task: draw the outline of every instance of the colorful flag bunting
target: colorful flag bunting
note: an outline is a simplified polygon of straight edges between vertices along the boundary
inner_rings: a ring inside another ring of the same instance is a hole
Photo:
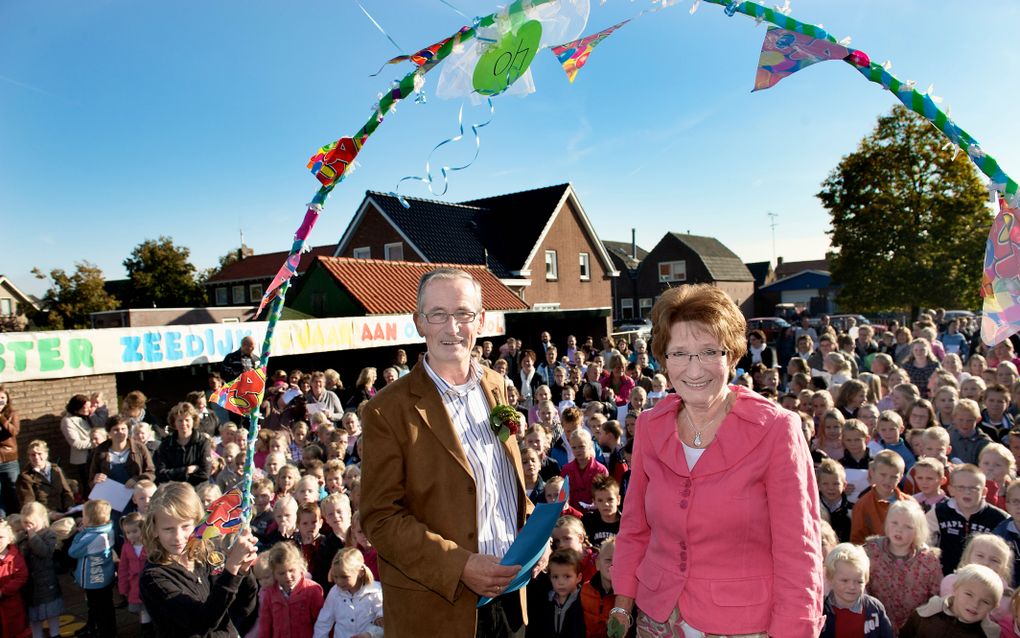
[[[1013,334],[1020,332],[1020,219],[1020,209],[1009,207],[1004,198],[1000,198],[1000,211],[993,223],[986,245],[981,292],[984,299],[981,328],[983,341],[988,344],[998,344]]]
[[[343,137],[336,141],[321,147],[318,152],[311,157],[307,166],[320,182],[325,186],[330,186],[340,181],[353,163],[365,140],[364,136],[360,140],[348,137]]]
[[[193,539],[208,540],[221,536],[225,536],[238,531],[241,522],[242,506],[242,491],[238,488],[234,488],[211,503],[202,522],[196,527],[193,533]]]
[[[777,27],[769,27],[763,43],[756,75],[754,91],[770,88],[784,78],[800,70],[817,62],[847,58],[851,53],[848,48],[822,38],[816,38]]]
[[[264,366],[243,372],[239,377],[212,394],[209,398],[209,403],[218,405],[232,412],[242,415],[247,415],[253,410],[258,408],[261,404],[265,388],[266,376],[266,370]]]
[[[562,65],[571,83],[573,82],[581,67],[585,65],[594,47],[598,45],[616,30],[632,20],[628,19],[599,32],[568,43],[551,47],[553,53]]]
[[[303,246],[304,240],[299,238],[294,244],[300,244],[295,251],[294,247],[265,292],[258,308],[254,316],[256,317],[260,316],[263,310],[276,296],[277,291],[283,283],[295,275],[300,263],[301,257],[301,246]],[[310,232],[311,228],[310,226],[307,231]]]

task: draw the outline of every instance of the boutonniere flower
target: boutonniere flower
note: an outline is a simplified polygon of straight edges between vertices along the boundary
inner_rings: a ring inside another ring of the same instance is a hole
[[[506,442],[512,434],[515,436],[520,432],[521,424],[521,414],[514,408],[505,404],[498,404],[492,410],[489,417],[490,425],[501,442]]]

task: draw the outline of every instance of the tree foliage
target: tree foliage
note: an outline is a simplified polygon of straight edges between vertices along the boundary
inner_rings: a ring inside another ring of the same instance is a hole
[[[55,269],[50,272],[49,277],[51,284],[40,305],[42,309],[38,312],[33,312],[30,318],[37,327],[45,329],[74,329],[91,328],[90,313],[117,309],[121,302],[104,289],[105,280],[101,269],[90,262],[76,262],[76,270],[70,274],[61,269]],[[34,275],[45,280],[46,276],[38,269],[33,269]]]
[[[171,237],[162,236],[157,240],[149,239],[138,245],[123,263],[131,282],[132,293],[129,302],[132,308],[167,307],[186,307],[206,305],[206,294],[194,265],[189,261],[190,253],[188,248],[175,246]]]
[[[879,117],[875,130],[861,141],[856,151],[844,157],[824,182],[818,196],[831,216],[831,243],[836,252],[830,263],[833,282],[843,285],[838,300],[843,309],[868,312],[919,307],[974,308],[978,306],[984,247],[993,214],[986,206],[987,195],[975,169],[965,154],[957,154],[945,137],[924,119],[897,105],[889,114]]]

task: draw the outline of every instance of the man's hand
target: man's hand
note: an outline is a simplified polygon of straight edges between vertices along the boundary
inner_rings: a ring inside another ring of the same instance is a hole
[[[520,569],[520,566],[508,566],[500,565],[498,560],[495,556],[478,554],[472,554],[465,565],[461,579],[467,587],[480,596],[494,598],[502,593]]]

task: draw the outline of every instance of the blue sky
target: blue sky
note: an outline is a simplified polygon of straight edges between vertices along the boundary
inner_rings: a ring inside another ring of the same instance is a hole
[[[111,279],[124,276],[122,261],[140,241],[165,234],[191,249],[193,261],[202,269],[239,243],[239,229],[256,252],[285,250],[318,183],[304,166],[317,147],[360,128],[379,92],[410,68],[408,62],[368,77],[397,51],[350,0],[321,3],[246,2],[160,3],[101,1],[6,0],[0,4],[0,207],[4,240],[0,269],[26,291],[41,295],[47,286],[30,276],[31,267],[72,269],[79,259],[97,263]],[[688,1],[628,24],[598,47],[572,85],[550,52],[541,51],[532,64],[537,92],[526,97],[499,97],[493,123],[482,131],[481,155],[471,169],[453,174],[446,200],[453,201],[571,181],[601,238],[627,241],[634,226],[639,244],[650,250],[667,230],[716,236],[748,262],[773,258],[768,212],[777,213],[776,252],[788,260],[822,257],[829,218],[814,196],[825,176],[894,103],[893,97],[840,61],[815,65],[760,93],[750,93],[765,27],[707,4],[690,16]],[[1015,117],[1020,50],[1016,35],[1020,4],[1012,0],[966,3],[943,0],[793,0],[793,17],[820,25],[881,61],[892,60],[896,76],[934,86],[958,123],[978,139],[1014,178],[1020,177],[1020,125]],[[440,68],[428,75],[426,105],[405,102],[387,119],[359,156],[360,169],[335,190],[310,240],[313,245],[336,242],[368,189],[391,191],[402,176],[421,174],[430,149],[455,133],[459,100],[441,100],[434,95]],[[401,47],[410,52],[451,34],[467,21],[440,0],[361,0]],[[644,2],[594,0],[586,33],[602,29],[647,7]],[[475,149],[470,141],[438,152],[433,163],[459,164]],[[468,16],[489,14],[496,6],[482,0],[449,0]],[[465,121],[483,121],[488,111],[466,104]],[[423,186],[404,186],[400,192],[429,197]]]

